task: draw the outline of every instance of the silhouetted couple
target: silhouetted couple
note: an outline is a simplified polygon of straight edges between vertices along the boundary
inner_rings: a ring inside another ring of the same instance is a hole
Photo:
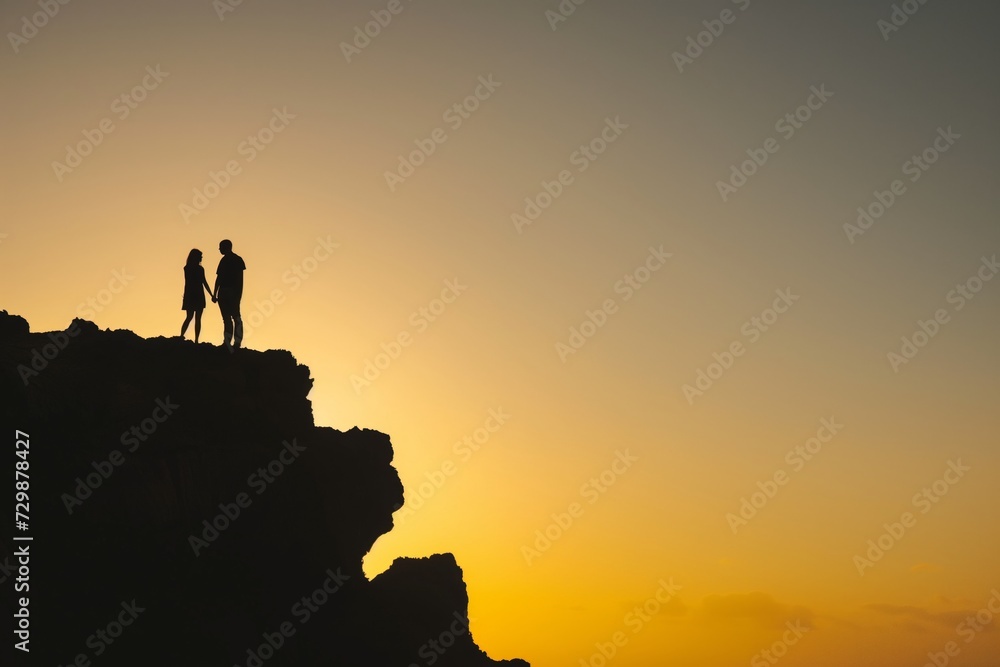
[[[243,328],[240,310],[240,304],[243,288],[243,272],[246,268],[244,260],[232,251],[232,241],[224,240],[219,243],[219,250],[222,256],[218,266],[214,290],[209,288],[201,262],[203,255],[199,249],[191,249],[184,267],[185,284],[183,296],[182,308],[187,314],[181,328],[182,339],[192,318],[195,320],[195,343],[199,342],[202,312],[206,306],[205,291],[209,292],[213,303],[218,302],[224,323],[224,345],[237,349],[241,346],[243,335]]]

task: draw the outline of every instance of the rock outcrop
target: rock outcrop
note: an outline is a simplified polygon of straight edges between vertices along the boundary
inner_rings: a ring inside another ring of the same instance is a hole
[[[28,433],[29,488],[30,590],[17,594],[11,588],[17,573],[4,568],[5,618],[17,611],[19,596],[30,596],[31,664],[71,665],[82,655],[99,666],[319,666],[374,667],[528,665],[520,660],[496,662],[474,644],[467,622],[468,599],[461,569],[449,553],[421,559],[400,558],[384,573],[369,581],[362,570],[362,558],[393,525],[392,513],[403,504],[403,487],[392,463],[393,447],[387,434],[355,428],[345,432],[314,425],[310,401],[311,373],[287,351],[238,351],[171,338],[144,339],[128,331],[101,331],[92,323],[77,319],[63,332],[30,333],[26,320],[0,311],[0,382],[5,426]],[[6,540],[0,558],[7,567],[17,563]]]

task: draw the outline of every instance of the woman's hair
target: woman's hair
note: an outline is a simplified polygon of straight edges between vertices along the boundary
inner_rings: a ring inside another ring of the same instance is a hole
[[[193,249],[189,252],[186,263],[186,266],[194,266],[198,264],[202,256],[202,252],[198,249]]]

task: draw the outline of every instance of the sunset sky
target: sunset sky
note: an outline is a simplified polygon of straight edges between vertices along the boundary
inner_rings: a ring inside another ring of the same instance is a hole
[[[408,503],[364,562],[373,577],[398,557],[452,551],[465,572],[474,638],[493,658],[525,658],[534,666],[658,666],[919,667],[950,648],[949,665],[995,667],[1000,650],[1000,451],[1000,266],[997,6],[987,2],[828,2],[564,0],[521,1],[413,0],[327,3],[298,0],[69,1],[65,3],[10,0],[0,5],[3,159],[0,165],[0,307],[26,317],[35,331],[63,329],[77,316],[149,337],[179,334],[184,259],[200,247],[211,283],[224,237],[247,262],[243,307],[247,347],[290,349],[316,380],[310,396],[317,425],[375,428],[390,435]],[[209,303],[201,337],[220,344],[222,319]]]

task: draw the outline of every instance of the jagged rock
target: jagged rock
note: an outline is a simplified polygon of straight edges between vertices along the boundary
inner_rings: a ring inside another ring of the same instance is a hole
[[[392,464],[393,447],[387,434],[355,428],[345,432],[314,425],[309,399],[311,373],[287,351],[238,351],[172,338],[144,339],[129,331],[100,331],[93,323],[76,319],[64,332],[30,333],[25,319],[2,312],[0,318],[0,379],[5,423],[30,434],[30,516],[32,657],[40,663],[71,665],[80,653],[103,666],[275,665],[373,667],[446,666],[527,665],[523,661],[493,662],[475,645],[467,626],[468,599],[461,569],[449,553],[424,559],[398,559],[389,570],[369,582],[362,570],[362,559],[378,537],[392,529],[392,513],[403,503],[403,487]],[[120,618],[131,622],[117,638],[95,634]],[[13,613],[16,601],[4,596],[5,612]],[[0,558],[11,557],[5,542]]]
[[[5,310],[0,310],[0,339],[13,338],[24,336],[28,334],[30,330],[28,323],[25,319],[19,316],[10,314]]]

